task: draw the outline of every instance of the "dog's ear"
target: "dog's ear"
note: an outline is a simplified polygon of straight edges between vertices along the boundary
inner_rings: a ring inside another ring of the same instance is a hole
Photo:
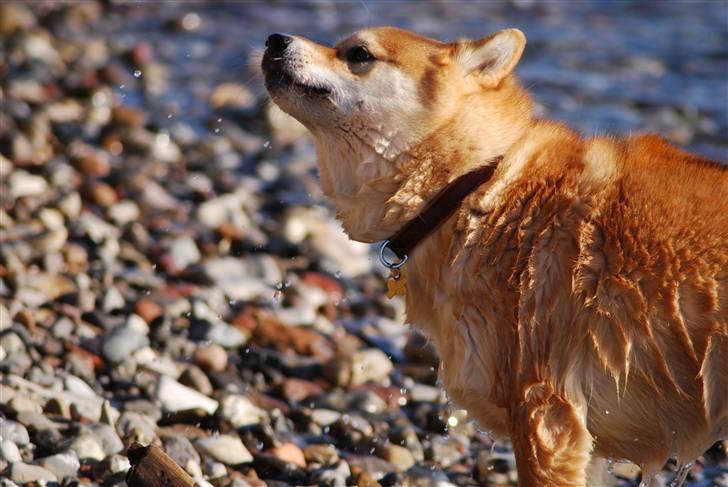
[[[514,69],[521,56],[526,44],[526,37],[520,30],[513,28],[499,31],[485,38],[477,40],[462,40],[453,44],[455,58],[468,74],[478,74],[486,86],[495,88]]]

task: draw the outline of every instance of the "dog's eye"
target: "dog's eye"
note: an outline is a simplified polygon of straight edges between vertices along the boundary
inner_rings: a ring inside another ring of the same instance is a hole
[[[346,56],[348,62],[353,64],[357,64],[369,62],[374,61],[375,58],[373,56],[364,46],[355,46],[347,51]]]

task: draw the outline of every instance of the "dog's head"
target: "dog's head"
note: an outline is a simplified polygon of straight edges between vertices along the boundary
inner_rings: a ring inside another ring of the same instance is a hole
[[[508,29],[476,41],[463,40],[451,43],[444,43],[391,27],[361,30],[332,47],[320,45],[302,37],[274,34],[269,37],[262,63],[266,87],[275,103],[310,129],[317,140],[323,190],[337,203],[340,210],[356,204],[379,204],[369,200],[372,181],[376,182],[382,197],[391,196],[397,185],[409,176],[397,168],[399,159],[465,111],[478,109],[474,104],[488,105],[485,94],[495,92],[515,67],[525,46],[525,36],[517,29]],[[357,239],[370,240],[376,236],[351,235]]]

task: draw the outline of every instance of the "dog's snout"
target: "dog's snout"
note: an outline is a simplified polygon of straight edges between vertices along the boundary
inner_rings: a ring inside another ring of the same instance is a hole
[[[293,41],[293,37],[283,34],[278,33],[274,33],[269,36],[266,42],[266,46],[268,50],[271,54],[282,54],[291,43]]]

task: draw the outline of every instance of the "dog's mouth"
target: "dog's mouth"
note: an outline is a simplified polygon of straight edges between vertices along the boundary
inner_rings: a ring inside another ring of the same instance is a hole
[[[265,77],[265,82],[266,88],[270,91],[285,89],[293,89],[306,95],[321,97],[326,97],[333,93],[331,89],[321,84],[316,84],[303,82],[296,78],[290,71],[283,58],[270,58],[267,53],[263,58],[262,67]]]

